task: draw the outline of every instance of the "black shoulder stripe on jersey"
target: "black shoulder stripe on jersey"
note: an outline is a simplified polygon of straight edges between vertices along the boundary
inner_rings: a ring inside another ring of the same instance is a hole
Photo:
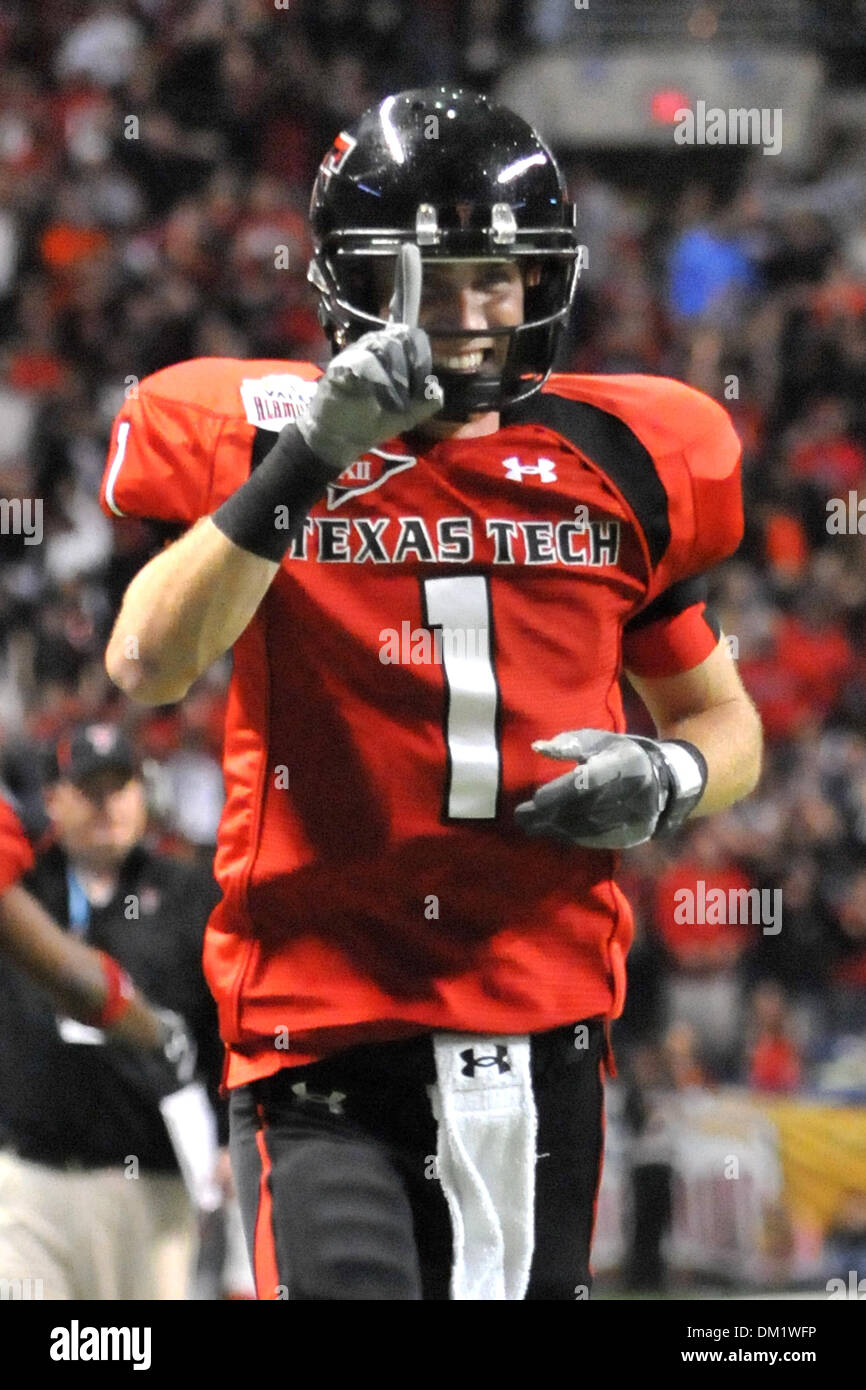
[[[667,549],[671,538],[667,495],[650,452],[624,422],[614,415],[596,406],[564,397],[552,392],[539,392],[503,414],[503,424],[540,424],[560,434],[607,474],[631,506],[646,538],[653,567],[657,566]]]
[[[147,523],[150,532],[151,542],[151,554],[157,554],[169,544],[174,542],[180,538],[188,528],[185,523],[168,522],[151,520]]]
[[[708,586],[705,576],[692,576],[673,584],[625,624],[624,633],[631,633],[646,627],[657,621],[675,617],[694,605],[703,603],[705,620],[718,641],[721,634],[721,628],[714,612],[707,606]]]
[[[252,445],[250,467],[250,473],[253,473],[273,447],[278,436],[274,431],[257,427]]]

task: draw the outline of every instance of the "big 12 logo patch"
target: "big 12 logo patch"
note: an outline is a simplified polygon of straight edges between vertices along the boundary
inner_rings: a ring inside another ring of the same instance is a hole
[[[333,511],[349,498],[371,491],[379,487],[390,477],[415,465],[417,461],[416,456],[388,452],[380,448],[371,448],[342,472],[334,482],[327,486],[327,508]]]

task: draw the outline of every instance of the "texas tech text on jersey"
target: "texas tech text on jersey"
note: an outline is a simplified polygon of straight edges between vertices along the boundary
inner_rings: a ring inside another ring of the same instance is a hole
[[[511,520],[507,518],[485,518],[483,531],[479,535],[472,515],[439,518],[432,533],[422,515],[393,517],[343,518],[324,517],[308,518],[290,550],[290,558],[328,563],[400,564],[412,557],[422,563],[468,564],[476,561],[496,565],[616,566],[619,554],[620,522],[612,521]],[[288,528],[290,517],[276,517],[276,525]]]

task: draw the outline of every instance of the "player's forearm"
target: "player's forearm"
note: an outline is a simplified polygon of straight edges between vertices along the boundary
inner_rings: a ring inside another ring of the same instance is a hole
[[[270,451],[249,477],[210,517],[202,520],[175,545],[150,562],[130,585],[106,654],[106,667],[113,681],[137,702],[153,706],[181,700],[195,679],[237,640],[249,623],[271,583],[288,548],[303,525],[310,507],[322,496],[335,473],[309,446],[298,424],[285,425]]]
[[[17,883],[0,896],[0,944],[5,954],[49,992],[56,1006],[83,1022],[91,1023],[103,1012],[108,995],[108,983],[101,953],[63,931],[27,889]],[[160,1020],[142,996],[136,990],[125,1002],[123,1015],[108,1028],[111,1036],[146,1049],[160,1045],[162,1030]]]
[[[648,678],[629,673],[629,678],[652,715],[660,740],[680,739],[693,744],[703,756],[707,766],[707,780],[703,795],[691,815],[708,815],[724,809],[751,793],[760,776],[763,739],[759,715],[743,685],[723,634],[712,653],[696,666],[673,676]]]
[[[743,695],[694,714],[685,716],[658,729],[659,738],[687,740],[698,748],[706,760],[708,773],[705,791],[692,816],[699,816],[711,814],[725,809],[750,793],[757,783],[761,771],[762,733],[759,716],[748,697]]]
[[[197,677],[234,644],[252,619],[280,565],[241,548],[222,533],[210,518],[203,518],[180,540],[149,562],[130,584],[106,651],[106,669],[113,682],[135,701],[149,706],[171,703],[181,700]]]

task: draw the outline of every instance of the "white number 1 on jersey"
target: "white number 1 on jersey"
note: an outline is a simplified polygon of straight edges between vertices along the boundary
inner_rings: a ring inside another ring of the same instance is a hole
[[[445,731],[447,758],[445,810],[449,819],[491,819],[496,816],[501,767],[496,725],[499,694],[492,659],[491,605],[487,581],[481,575],[427,579],[422,584],[426,626],[442,630],[435,634],[441,655],[446,695]]]

